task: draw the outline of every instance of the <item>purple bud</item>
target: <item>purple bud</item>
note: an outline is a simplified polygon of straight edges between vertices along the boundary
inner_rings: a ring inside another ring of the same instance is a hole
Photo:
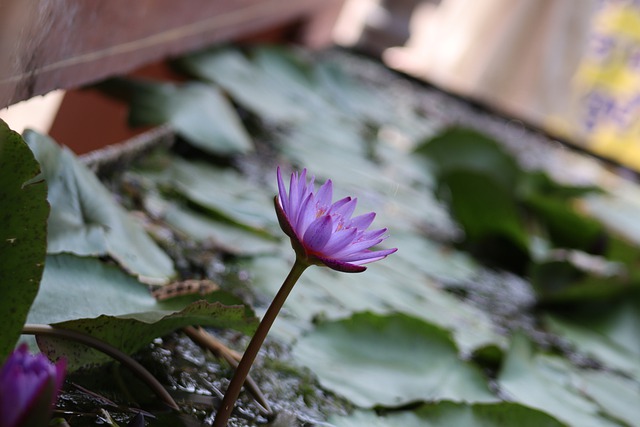
[[[33,355],[29,353],[27,345],[23,343],[10,355],[0,370],[0,427],[44,426],[48,424],[51,412],[64,378],[66,367],[66,363],[63,359],[54,364],[41,354]]]

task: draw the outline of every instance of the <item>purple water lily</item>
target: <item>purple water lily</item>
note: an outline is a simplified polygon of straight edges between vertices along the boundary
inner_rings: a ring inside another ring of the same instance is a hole
[[[10,355],[0,370],[0,427],[39,426],[44,426],[48,425],[51,412],[64,378],[66,367],[64,359],[55,364],[51,363],[43,354],[34,355],[30,354],[26,344],[22,344]]]
[[[277,174],[279,193],[275,200],[276,213],[281,227],[290,238],[299,259],[305,260],[308,264],[323,265],[342,272],[361,272],[366,270],[365,264],[380,260],[395,252],[397,248],[382,250],[370,250],[370,248],[382,242],[385,238],[386,228],[367,231],[376,216],[373,212],[357,216],[352,218],[357,202],[355,198],[347,197],[332,203],[333,190],[332,181],[328,180],[315,192],[313,176],[308,183],[306,168],[299,174],[294,172],[291,176],[288,193],[279,168]]]
[[[382,259],[395,252],[397,248],[382,250],[371,250],[371,248],[386,239],[386,228],[367,231],[375,217],[375,213],[369,213],[352,218],[358,200],[347,197],[332,203],[333,190],[331,180],[326,181],[315,193],[314,178],[307,182],[307,170],[292,174],[288,194],[279,167],[277,177],[279,192],[275,199],[276,212],[281,228],[290,238],[297,256],[292,268],[264,315],[242,358],[228,387],[214,420],[213,427],[225,427],[251,367],[274,321],[292,289],[305,270],[312,265],[324,265],[341,272],[361,272],[367,269],[362,265]]]

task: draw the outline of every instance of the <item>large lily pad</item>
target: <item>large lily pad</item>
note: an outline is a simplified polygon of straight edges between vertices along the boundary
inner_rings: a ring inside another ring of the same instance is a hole
[[[0,335],[0,364],[14,346],[33,300],[37,293],[44,266],[46,251],[47,219],[49,208],[46,200],[47,188],[45,181],[39,176],[40,168],[32,153],[19,134],[11,131],[5,123],[0,120],[0,216],[2,224],[0,230],[0,313],[10,314],[3,320],[3,331]]]
[[[442,182],[450,193],[450,206],[455,217],[464,228],[469,240],[481,240],[487,236],[496,235],[503,236],[513,243],[516,248],[526,251],[528,246],[527,235],[519,216],[518,207],[515,200],[504,187],[500,185],[493,179],[489,175],[468,170],[449,172],[441,177]]]
[[[348,416],[334,416],[329,419],[335,427],[394,427],[398,426],[409,427],[421,427],[425,426],[434,427],[504,427],[508,426],[531,427],[562,427],[566,425],[544,413],[518,404],[507,402],[484,404],[470,404],[447,402],[442,402],[434,404],[426,404],[413,411],[396,411],[380,415],[370,411],[357,411]]]
[[[609,367],[613,368],[633,377],[640,382],[640,339],[638,332],[640,325],[640,312],[637,305],[629,301],[611,306],[606,312],[593,312],[564,319],[558,316],[547,316],[546,321],[547,327],[570,342],[576,350],[596,359]]]
[[[364,77],[346,71],[337,61],[326,60],[318,63],[315,68],[315,80],[319,82],[318,89],[329,102],[331,108],[340,111],[343,115],[354,118],[361,122],[377,125],[394,121],[394,107],[388,98],[377,91],[373,91],[360,80]]]
[[[235,226],[223,221],[217,221],[211,216],[196,211],[183,204],[168,201],[160,202],[156,200],[153,205],[163,204],[162,218],[171,226],[199,242],[209,242],[228,253],[239,255],[253,255],[273,253],[279,245],[275,239],[263,233],[257,233]]]
[[[620,425],[610,420],[616,414],[610,414],[609,418],[602,416],[603,408],[586,396],[579,380],[581,373],[563,358],[534,353],[532,344],[522,335],[516,335],[512,341],[512,345],[498,378],[499,385],[508,398],[524,405],[544,411],[571,426],[580,427],[611,427]]]
[[[336,320],[348,317],[354,312],[367,311],[379,314],[404,313],[451,330],[457,346],[463,354],[470,354],[477,348],[490,345],[506,347],[506,340],[494,330],[493,325],[486,313],[442,290],[435,282],[424,275],[413,263],[417,263],[424,258],[413,259],[410,245],[386,262],[370,265],[365,273],[357,275],[340,274],[327,268],[316,267],[308,269],[293,290],[275,324],[273,333],[287,341],[293,341],[302,333],[312,329],[314,318]],[[278,257],[270,256],[255,258],[245,265],[252,275],[252,283],[266,301],[270,301],[276,293],[293,261]],[[453,254],[450,259],[437,257],[435,262],[459,270],[459,278],[471,278],[464,260],[458,260]],[[424,261],[427,270],[432,263]],[[427,247],[424,254],[430,253]],[[412,262],[406,262],[407,256]]]
[[[289,122],[299,120],[307,115],[304,102],[295,102],[292,98],[295,94],[295,88],[272,78],[267,74],[262,72],[237,50],[229,49],[218,49],[199,52],[183,58],[178,62],[184,69],[204,80],[215,82],[232,94],[235,100],[245,107],[264,119],[277,122]]]
[[[242,330],[248,332],[252,330],[253,321],[245,316],[245,307],[240,305],[228,306],[218,302],[211,303],[202,300],[191,303],[181,310],[177,311],[169,311],[160,310],[117,316],[102,315],[96,318],[88,319],[82,319],[52,324],[56,327],[83,332],[108,343],[129,354],[133,353],[148,344],[154,339],[190,325],[199,325],[220,328],[230,328]],[[68,368],[72,370],[105,362],[109,360],[104,354],[78,343],[72,341],[41,336],[37,340],[40,349],[53,359],[63,357],[67,358]]]
[[[310,368],[318,377],[323,386],[345,397],[357,405],[362,407],[385,406],[400,406],[410,402],[447,400],[477,402],[489,402],[498,400],[489,390],[486,380],[478,368],[458,358],[458,352],[448,332],[418,319],[404,315],[381,316],[368,313],[360,313],[342,321],[322,323],[313,331],[302,337],[294,348],[294,355],[300,363]]]
[[[132,125],[155,125],[169,123],[176,132],[193,145],[208,153],[220,155],[229,155],[249,152],[253,148],[250,138],[242,123],[233,107],[218,88],[202,83],[193,82],[180,85],[148,81],[115,79],[101,85],[103,89],[120,95],[131,100],[130,121]]]
[[[437,179],[439,194],[442,200],[447,202],[455,219],[463,228],[465,234],[464,247],[484,262],[490,265],[520,273],[524,272],[529,262],[529,240],[517,195],[521,180],[524,174],[513,157],[504,151],[495,140],[474,130],[454,127],[446,130],[417,147],[416,152],[426,158]]]
[[[129,272],[148,282],[159,284],[168,282],[175,274],[172,260],[157,245],[144,230],[115,199],[94,174],[85,167],[67,148],[58,146],[51,138],[29,131],[25,135],[26,140],[40,162],[49,188],[48,199],[52,207],[48,225],[48,254],[71,253],[86,256],[111,256]]]
[[[346,416],[330,416],[329,421],[333,427],[393,427],[401,425],[405,427],[420,427],[425,425],[425,422],[417,415],[414,412],[406,411],[390,414],[387,416],[379,416],[373,411],[357,410]]]
[[[640,202],[638,199],[638,189],[628,185],[624,186],[612,193],[604,194],[596,194],[586,197],[582,202],[581,206],[587,213],[602,223],[608,228],[623,236],[636,245],[640,245],[640,227],[636,219],[640,213]]]
[[[195,324],[237,329],[247,333],[253,331],[254,319],[246,316],[245,306],[238,305],[238,300],[231,306],[201,301],[188,305],[157,301],[149,292],[146,287],[114,266],[106,265],[99,260],[64,254],[48,256],[40,290],[27,319],[29,323],[46,324],[82,331],[110,343],[124,352],[132,353],[156,338],[181,327]],[[57,339],[41,338],[38,343],[51,355],[66,357],[72,369],[107,360],[105,356],[81,345]],[[224,296],[224,302],[234,301]]]
[[[265,192],[232,169],[221,169],[200,161],[188,161],[175,156],[169,165],[161,172],[149,171],[141,172],[142,175],[153,180],[166,191],[183,197],[213,218],[259,234],[269,236],[271,230],[277,229],[277,224],[273,210],[273,198],[276,190]]]
[[[495,140],[484,134],[471,129],[455,127],[445,130],[417,147],[416,152],[424,156],[430,160],[437,175],[442,175],[460,171],[488,176],[505,190],[515,192],[521,172],[519,167],[514,158],[503,150]]]
[[[582,373],[577,381],[580,387],[580,391],[597,403],[612,418],[630,426],[636,425],[640,419],[640,405],[637,404],[640,400],[640,382],[629,379],[621,376],[616,376],[609,372],[597,371],[588,371]]]

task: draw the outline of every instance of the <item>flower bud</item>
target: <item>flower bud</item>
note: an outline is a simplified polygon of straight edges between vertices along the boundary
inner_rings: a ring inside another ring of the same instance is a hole
[[[53,407],[64,378],[67,363],[62,359],[53,365],[43,354],[34,355],[29,353],[27,345],[23,343],[9,356],[0,370],[0,427],[36,427],[48,425]]]

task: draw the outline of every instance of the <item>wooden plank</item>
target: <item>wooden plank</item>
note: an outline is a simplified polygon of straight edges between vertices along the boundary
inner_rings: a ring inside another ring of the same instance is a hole
[[[209,45],[251,35],[270,28],[310,16],[324,6],[324,0],[180,0],[102,0],[88,1],[66,0],[0,0],[0,108],[60,88],[72,88],[97,81],[111,75],[126,73],[144,64]]]

